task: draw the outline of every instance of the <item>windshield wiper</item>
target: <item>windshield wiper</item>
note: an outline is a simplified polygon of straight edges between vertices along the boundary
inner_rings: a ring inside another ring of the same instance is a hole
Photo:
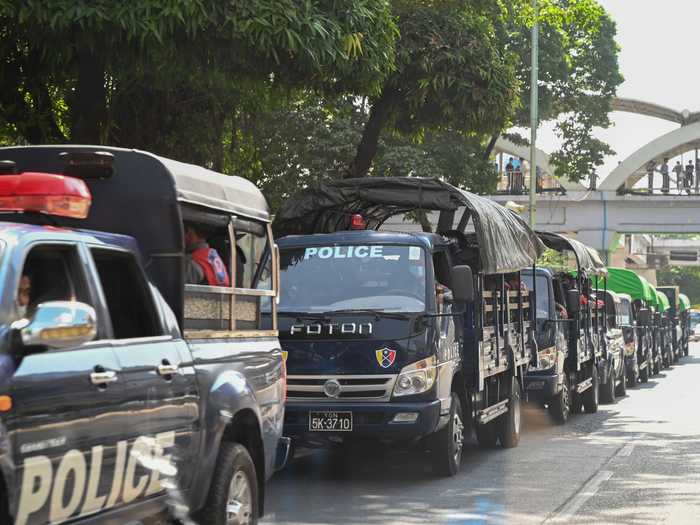
[[[319,319],[328,319],[328,312],[314,312],[292,311],[278,311],[277,316],[290,317],[294,317],[298,319],[310,319],[314,320]]]
[[[416,315],[421,315],[417,313],[395,312],[391,312],[379,309],[342,309],[340,310],[334,310],[323,312],[327,316],[338,314],[365,314],[374,315],[378,318],[383,317],[402,319],[410,318]]]

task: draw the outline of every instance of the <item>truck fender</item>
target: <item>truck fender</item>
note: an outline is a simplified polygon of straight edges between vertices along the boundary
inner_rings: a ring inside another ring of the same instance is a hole
[[[16,492],[17,482],[16,478],[17,466],[14,464],[11,445],[6,428],[0,419],[0,522],[5,523],[2,520],[10,518],[2,513],[7,512],[13,517],[16,513],[18,502],[18,495]]]
[[[210,388],[203,411],[204,411],[202,437],[200,444],[199,457],[195,467],[196,473],[193,479],[190,492],[190,510],[195,511],[201,508],[206,502],[221,443],[225,433],[236,416],[240,411],[253,412],[257,423],[259,435],[262,435],[259,409],[254,390],[243,375],[238,372],[229,370],[220,374]],[[264,483],[265,476],[263,471],[261,478]]]

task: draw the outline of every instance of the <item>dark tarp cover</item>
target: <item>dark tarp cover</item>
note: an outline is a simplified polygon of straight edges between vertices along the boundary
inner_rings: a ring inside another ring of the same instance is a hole
[[[680,307],[680,311],[682,312],[690,309],[691,307],[690,301],[688,296],[685,294],[681,293],[680,295],[679,293]]]
[[[473,227],[478,245],[482,272],[489,274],[512,272],[532,265],[545,247],[522,218],[511,211],[488,199],[460,190],[449,184],[433,178],[394,177],[388,178],[370,177],[368,178],[346,179],[322,184],[303,190],[287,200],[275,217],[273,227],[276,236],[299,234],[330,233],[348,229],[351,215],[362,214],[369,229],[379,229],[386,220],[395,215],[421,210],[441,212],[440,225],[447,219],[449,226],[438,233],[445,233],[452,228],[455,210],[466,206],[466,217],[473,219]],[[458,228],[464,234],[467,221],[462,219]]]
[[[596,260],[594,260],[594,250],[589,249],[586,245],[577,240],[569,238],[560,234],[549,232],[538,231],[537,234],[547,247],[560,252],[565,251],[569,251],[573,252],[577,260],[578,265],[580,269],[588,273],[600,273],[605,267],[596,252],[595,254]]]
[[[233,214],[269,222],[269,210],[263,196],[252,183],[239,177],[225,176],[200,167],[167,159],[142,151],[100,146],[53,145],[0,148],[0,160],[13,160],[19,172],[32,171],[62,173],[66,166],[66,161],[59,156],[63,152],[91,152],[106,151],[113,155],[113,174],[110,178],[85,180],[92,195],[92,204],[88,218],[83,220],[54,217],[53,222],[67,227],[88,229],[128,235],[137,239],[146,272],[181,321],[183,313],[184,279],[184,246],[181,202],[228,215]],[[17,214],[0,214],[0,219],[15,222],[32,222],[37,220],[32,216]]]
[[[607,284],[608,288],[618,293],[624,293],[629,295],[635,300],[642,300],[649,306],[657,307],[657,301],[656,292],[650,283],[643,277],[638,275],[632,271],[627,269],[622,268],[608,267]]]

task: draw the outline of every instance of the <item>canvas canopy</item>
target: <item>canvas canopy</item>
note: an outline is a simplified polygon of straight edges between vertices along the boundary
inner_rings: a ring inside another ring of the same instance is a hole
[[[689,310],[691,308],[691,304],[689,298],[686,294],[681,293],[679,296],[680,302],[680,308],[681,312]]]
[[[607,288],[618,293],[622,293],[630,295],[633,300],[640,300],[646,302],[648,306],[656,307],[658,301],[656,291],[650,283],[643,277],[638,275],[630,270],[622,268],[609,267],[607,277]]]
[[[663,293],[656,290],[658,311],[662,313],[670,308],[670,303],[667,296]]]
[[[568,251],[572,252],[576,258],[578,267],[587,273],[591,274],[600,273],[605,267],[595,251],[590,249],[584,244],[579,241],[572,239],[560,234],[555,233],[538,231],[537,234],[544,244],[549,248],[559,252]],[[594,252],[597,260],[593,258]]]
[[[544,247],[540,240],[520,216],[493,201],[459,189],[438,179],[428,178],[396,177],[386,178],[370,177],[336,181],[325,183],[303,190],[286,201],[276,216],[273,226],[276,236],[299,234],[329,233],[348,229],[353,214],[361,214],[366,220],[368,229],[379,229],[386,220],[392,216],[421,210],[430,211],[439,211],[438,232],[444,234],[454,230],[466,234],[474,234],[479,254],[480,271],[489,274],[513,272],[532,265],[543,251]],[[454,225],[455,212],[461,208],[465,210],[457,226]]]

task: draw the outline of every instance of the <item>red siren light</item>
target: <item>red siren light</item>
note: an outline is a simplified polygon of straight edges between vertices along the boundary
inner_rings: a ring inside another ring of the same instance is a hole
[[[0,175],[0,212],[35,212],[50,215],[81,219],[87,218],[92,200],[90,192],[84,181],[71,177],[56,174],[32,172],[26,172],[16,175]]]
[[[364,218],[361,214],[354,214],[351,216],[350,227],[351,230],[362,230],[366,229],[366,222]]]

